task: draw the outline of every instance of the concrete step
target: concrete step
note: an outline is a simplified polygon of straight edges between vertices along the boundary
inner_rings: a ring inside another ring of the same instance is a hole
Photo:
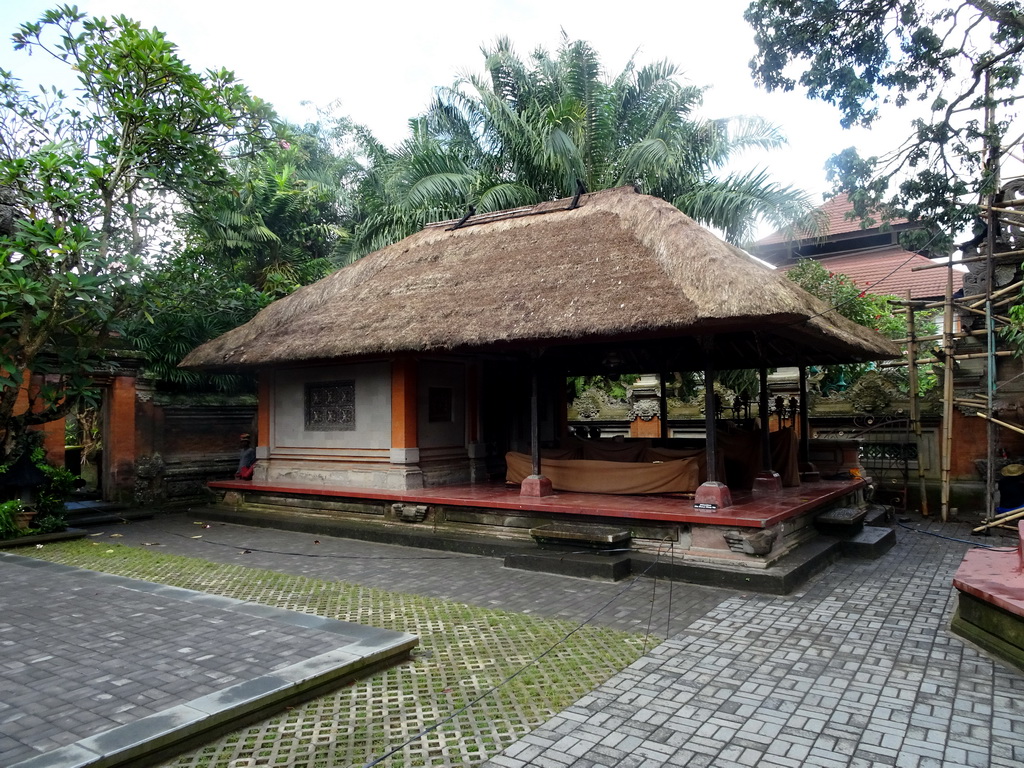
[[[875,526],[867,526],[854,536],[841,539],[841,550],[844,556],[861,559],[878,559],[896,544],[896,533],[892,528]]]
[[[155,514],[150,510],[133,508],[128,504],[98,500],[68,502],[65,506],[65,515],[69,526],[80,527],[95,525],[103,525],[152,518]]]
[[[632,571],[630,554],[593,554],[586,552],[571,551],[559,552],[551,549],[542,551],[510,553],[504,557],[503,567],[604,581],[618,581],[631,575]]]

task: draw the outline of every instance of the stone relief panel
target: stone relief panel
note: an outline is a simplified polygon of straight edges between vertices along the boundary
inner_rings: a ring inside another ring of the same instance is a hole
[[[355,380],[305,383],[304,391],[304,428],[309,431],[354,431],[356,427],[355,394]]]

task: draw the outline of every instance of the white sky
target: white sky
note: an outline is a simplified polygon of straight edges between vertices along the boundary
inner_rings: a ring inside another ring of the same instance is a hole
[[[705,98],[704,117],[758,114],[782,126],[791,143],[787,149],[739,158],[737,169],[767,166],[776,180],[805,189],[818,199],[828,188],[822,166],[830,155],[855,144],[865,154],[883,152],[906,133],[896,118],[886,119],[872,132],[842,130],[835,108],[807,100],[801,93],[768,94],[753,87],[747,63],[754,53],[753,32],[741,17],[749,0],[648,0],[638,4],[572,0],[437,0],[431,3],[395,0],[335,3],[300,0],[272,3],[259,0],[81,0],[78,8],[94,15],[123,14],[164,31],[193,69],[224,67],[233,70],[254,94],[272,103],[283,117],[299,123],[312,115],[303,100],[323,107],[338,99],[340,112],[367,126],[388,145],[405,137],[406,121],[424,109],[435,86],[451,84],[459,73],[483,71],[481,46],[504,34],[524,57],[539,45],[554,51],[563,28],[571,38],[588,40],[598,53],[608,73],[617,74],[635,51],[638,65],[666,58],[680,66],[691,83],[710,86]],[[4,0],[0,8],[0,65],[31,85],[49,81],[37,58],[13,50],[8,38],[21,22],[37,19],[58,0]]]

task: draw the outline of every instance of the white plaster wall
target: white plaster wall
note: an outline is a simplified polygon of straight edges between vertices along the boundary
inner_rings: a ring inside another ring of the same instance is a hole
[[[466,442],[466,366],[460,362],[446,362],[425,360],[420,362],[417,374],[418,378],[418,441],[420,448],[464,447]],[[432,423],[428,420],[429,411],[428,394],[431,387],[448,388],[452,390],[452,422]]]
[[[362,364],[284,370],[275,373],[272,414],[273,424],[271,453],[278,449],[288,452],[296,450],[308,451],[313,455],[344,449],[389,449],[391,438],[391,384],[389,363],[383,362]],[[352,379],[355,383],[355,429],[350,431],[307,431],[304,427],[304,387],[306,383],[334,381]]]

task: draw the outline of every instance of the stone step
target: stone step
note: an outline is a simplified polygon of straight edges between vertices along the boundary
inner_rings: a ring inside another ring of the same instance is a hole
[[[889,505],[877,504],[869,504],[865,507],[866,513],[863,523],[867,526],[890,527],[895,519],[895,508]]]
[[[152,518],[155,514],[150,510],[134,508],[127,504],[97,500],[98,501],[82,501],[70,502],[65,505],[65,515],[69,526],[80,527],[94,525],[100,525]]]
[[[506,568],[539,572],[603,581],[618,581],[631,575],[632,571],[631,558],[629,554],[593,554],[581,552],[559,552],[547,550],[545,551],[511,553],[506,555],[503,563]]]
[[[840,540],[842,554],[849,557],[863,559],[878,559],[896,544],[896,533],[892,528],[875,526],[867,526],[854,536]]]

